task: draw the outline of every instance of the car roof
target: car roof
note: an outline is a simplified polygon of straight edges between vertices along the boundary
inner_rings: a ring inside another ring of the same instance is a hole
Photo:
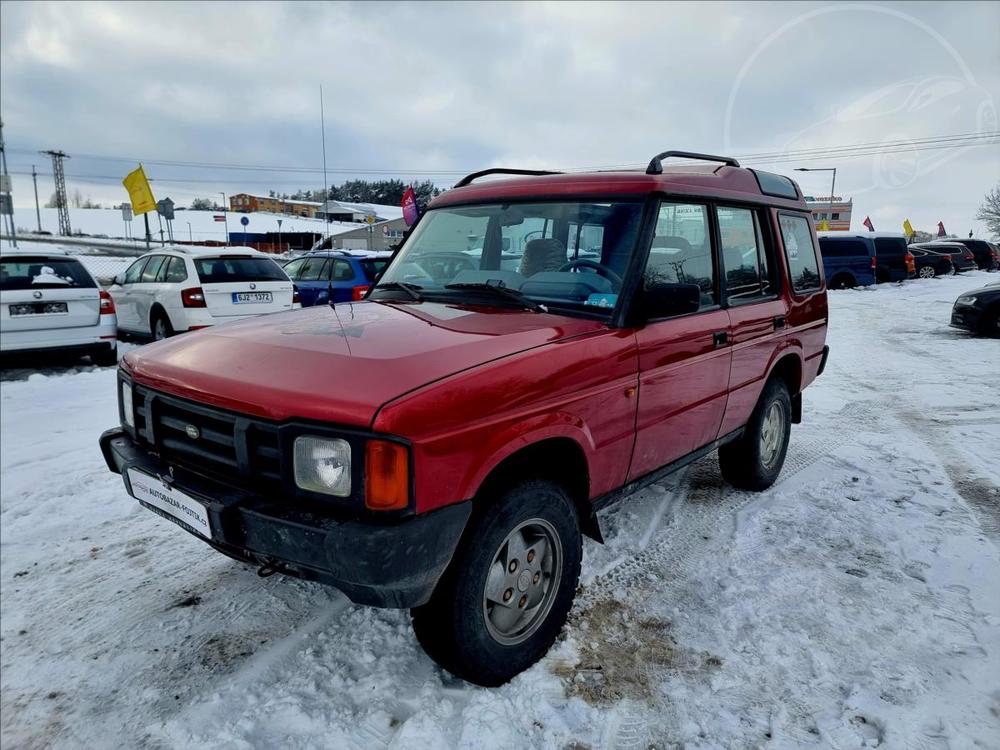
[[[832,230],[817,232],[817,236],[821,238],[870,238],[872,239],[883,238],[906,239],[903,233],[880,231],[870,232],[872,231],[839,231]]]
[[[41,256],[64,257],[71,257],[65,250],[58,248],[54,248],[42,250],[32,250],[19,248],[11,248],[0,250],[0,255],[5,256],[12,255]]]
[[[335,257],[365,259],[374,259],[389,258],[393,255],[391,251],[345,250],[323,250],[307,252],[290,259],[288,261],[309,257]]]
[[[566,173],[536,173],[480,182],[473,180],[491,173],[518,174],[518,170],[489,170],[466,177],[453,188],[439,195],[428,205],[431,209],[451,205],[483,203],[506,199],[526,201],[534,198],[547,201],[563,198],[639,198],[651,193],[662,193],[694,198],[750,201],[801,211],[809,210],[797,183],[789,178],[738,166],[734,159],[676,152],[666,152],[654,159],[646,170],[621,170]],[[793,189],[797,197],[793,199],[764,192],[757,176],[778,178]],[[704,160],[696,164],[677,166],[660,166],[661,172],[654,171],[654,162],[667,155]],[[726,159],[726,164],[715,163]]]
[[[153,248],[142,256],[171,253],[193,257],[207,256],[212,257],[221,257],[229,255],[271,257],[269,254],[260,252],[254,248],[246,246],[208,246],[186,245],[166,245],[159,248]]]

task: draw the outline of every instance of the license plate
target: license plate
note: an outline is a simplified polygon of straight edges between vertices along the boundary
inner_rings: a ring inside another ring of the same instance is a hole
[[[182,492],[167,485],[158,479],[135,469],[128,469],[128,475],[133,497],[161,511],[171,519],[202,536],[211,539],[211,531],[207,509],[203,504]]]
[[[237,304],[272,303],[272,292],[235,292],[231,294],[233,304]]]
[[[34,303],[12,304],[9,307],[9,312],[12,317],[17,316],[39,314],[64,314],[68,313],[68,305],[64,302],[50,302],[46,303]]]

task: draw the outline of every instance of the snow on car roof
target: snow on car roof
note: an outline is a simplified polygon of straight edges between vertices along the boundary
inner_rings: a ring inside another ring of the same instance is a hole
[[[11,248],[0,250],[0,255],[4,256],[11,255],[28,255],[38,257],[42,256],[65,257],[69,257],[67,252],[59,248],[48,248],[44,250],[29,249],[17,247],[19,248]]]

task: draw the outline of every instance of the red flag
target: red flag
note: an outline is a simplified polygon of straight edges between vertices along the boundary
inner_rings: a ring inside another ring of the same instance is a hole
[[[214,215],[213,217],[215,222],[224,222],[226,219],[225,215]]]
[[[942,221],[938,221],[938,230],[937,237],[943,237],[947,236],[945,228]]]
[[[413,226],[418,217],[418,207],[415,193],[412,187],[407,187],[402,197],[401,206],[403,210],[403,215],[405,223],[409,226]]]
[[[874,227],[870,219],[867,215],[863,223],[863,225],[870,231],[875,231]]]

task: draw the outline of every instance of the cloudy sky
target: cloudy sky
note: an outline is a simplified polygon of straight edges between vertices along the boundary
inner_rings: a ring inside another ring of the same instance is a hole
[[[941,219],[952,232],[983,231],[973,217],[983,194],[1000,178],[1000,140],[973,134],[996,133],[1000,91],[1000,3],[762,4],[555,3],[551,4],[229,3],[49,3],[4,1],[0,6],[0,108],[17,206],[33,205],[29,167],[36,163],[43,202],[51,191],[50,163],[36,151],[56,147],[72,155],[66,166],[68,186],[107,204],[125,199],[119,180],[141,158],[158,194],[184,204],[196,196],[320,187],[323,183],[319,92],[323,84],[330,183],[361,175],[433,180],[444,188],[465,172],[496,165],[570,169],[643,164],[659,150],[680,149],[737,155],[748,164],[797,176],[806,194],[829,195],[829,173],[794,173],[794,167],[838,167],[836,194],[855,199],[854,229],[869,214],[878,229],[896,230],[907,216],[917,228],[932,229]]]

